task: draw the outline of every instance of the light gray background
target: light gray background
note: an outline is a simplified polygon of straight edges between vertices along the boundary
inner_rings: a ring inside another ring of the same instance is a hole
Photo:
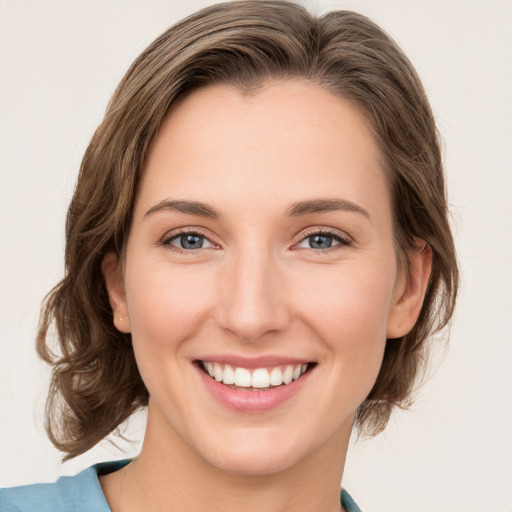
[[[438,351],[436,368],[410,412],[395,414],[386,432],[374,440],[355,443],[349,454],[344,483],[364,509],[373,512],[512,511],[512,31],[512,2],[508,0],[474,1],[439,0],[385,1],[381,0],[339,1],[303,1],[314,13],[339,8],[353,9],[370,16],[396,39],[417,67],[429,94],[445,143],[445,158],[455,234],[462,267],[463,287],[448,349]],[[173,22],[211,2],[203,0],[172,1],[0,0],[0,287],[0,487],[55,479],[60,474],[72,474],[96,462],[124,456],[108,444],[61,466],[58,453],[45,437],[42,416],[49,371],[36,358],[33,344],[40,300],[62,275],[64,219],[81,157],[117,82],[140,51]],[[128,427],[128,434],[140,441],[143,431],[144,415],[137,416]],[[130,456],[138,452],[138,442],[120,444]]]

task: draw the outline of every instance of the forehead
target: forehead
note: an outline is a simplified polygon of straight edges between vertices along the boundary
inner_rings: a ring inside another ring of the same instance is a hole
[[[199,89],[174,103],[151,145],[143,178],[139,192],[138,202],[150,203],[167,195],[188,197],[192,194],[209,203],[222,203],[227,206],[242,202],[247,206],[247,199],[264,201],[270,207],[269,195],[281,202],[303,200],[311,197],[342,196],[350,200],[369,203],[388,198],[387,186],[379,161],[379,152],[369,123],[354,104],[327,91],[320,86],[298,81],[273,81],[248,96],[233,87],[217,85]]]

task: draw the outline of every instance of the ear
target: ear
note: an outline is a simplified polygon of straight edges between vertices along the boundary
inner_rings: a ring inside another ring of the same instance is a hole
[[[417,245],[418,249],[410,256],[409,263],[409,269],[404,269],[396,284],[393,299],[393,303],[388,318],[386,335],[388,339],[399,338],[407,334],[414,326],[420,313],[423,303],[428,282],[430,277],[432,266],[432,251],[430,246],[422,240],[417,239]]]
[[[123,333],[130,333],[130,321],[127,306],[124,284],[124,280],[122,268],[118,254],[110,251],[104,258],[102,262],[102,271],[105,281],[110,303],[113,313],[113,321],[116,328]]]

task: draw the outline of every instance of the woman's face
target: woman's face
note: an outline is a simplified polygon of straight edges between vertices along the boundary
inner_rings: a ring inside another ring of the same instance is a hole
[[[147,436],[155,435],[162,450],[180,443],[199,460],[224,470],[247,474],[276,473],[323,452],[338,450],[348,441],[354,412],[373,387],[381,364],[386,338],[402,335],[410,326],[402,309],[407,286],[397,273],[389,191],[369,124],[352,104],[316,86],[297,81],[270,82],[254,96],[245,96],[230,87],[212,86],[197,91],[174,105],[153,142],[136,202],[121,276],[107,279],[118,328],[131,333],[139,370],[150,394]]]

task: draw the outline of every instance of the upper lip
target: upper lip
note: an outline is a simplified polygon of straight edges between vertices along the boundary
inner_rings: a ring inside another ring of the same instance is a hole
[[[196,361],[211,362],[215,362],[223,364],[228,364],[234,367],[240,367],[250,369],[269,367],[284,365],[294,365],[312,363],[313,361],[307,359],[294,357],[274,355],[251,357],[223,354],[213,354],[211,355],[206,355],[196,358]]]

